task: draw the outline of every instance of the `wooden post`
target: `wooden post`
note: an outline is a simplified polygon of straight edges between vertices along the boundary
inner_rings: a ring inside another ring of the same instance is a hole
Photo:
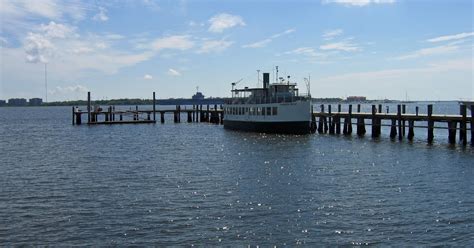
[[[402,121],[402,126],[403,136],[405,136],[406,124],[406,122],[403,116]],[[402,106],[402,114],[405,114],[406,112],[406,106],[404,103]]]
[[[471,113],[470,126],[471,134],[471,146],[474,146],[474,105],[470,105],[472,106],[470,107]]]
[[[112,108],[112,112],[114,113],[112,113],[113,121],[115,121],[115,106],[113,106]]]
[[[348,134],[352,134],[352,106],[350,103],[349,108],[349,114],[348,127],[347,132],[348,130]]]
[[[92,122],[91,121],[91,95],[89,91],[87,94],[87,102],[88,118],[88,123]]]
[[[462,104],[464,105],[460,105],[460,113],[462,117],[462,119],[460,123],[460,134],[459,132],[460,141],[462,141],[462,145],[465,146],[467,145],[467,109],[466,105]]]
[[[324,133],[327,133],[328,131],[328,127],[327,118],[325,115],[323,118],[323,129]],[[325,113],[325,108],[324,104],[322,105],[321,106],[321,112],[324,113]]]
[[[394,139],[397,135],[397,126],[396,124],[397,120],[395,119],[391,119],[391,123],[390,138]]]
[[[108,107],[107,112],[104,112],[105,122],[109,121],[109,116],[110,116],[109,112],[110,114],[110,107]]]
[[[123,115],[121,113],[119,116],[119,120],[122,121],[123,119]]]
[[[428,138],[427,139],[429,144],[432,144],[434,137],[433,128],[434,130],[434,121],[432,120],[433,106],[432,104],[429,104],[427,108],[428,120],[428,135],[427,133]]]
[[[361,132],[362,123],[361,125],[362,118],[358,117],[357,120],[356,128],[356,132],[358,136],[362,136],[362,130]],[[357,104],[357,113],[360,113],[361,107],[361,105],[359,104]]]
[[[414,134],[414,120],[408,120],[409,125],[408,134],[408,140],[411,141],[413,140]]]
[[[153,94],[153,119],[156,123],[156,95],[154,91]]]
[[[457,122],[455,121],[448,121],[448,139],[450,144],[455,144],[456,130]]]
[[[338,115],[336,121],[336,134],[341,134],[341,126],[340,128],[341,120],[340,116],[341,108],[341,104],[338,104]]]
[[[75,108],[73,105],[72,110],[72,125],[75,125]]]
[[[187,115],[187,122],[190,123],[192,122],[192,112],[189,112],[188,110]]]
[[[399,105],[401,104],[397,105],[397,111],[398,127],[398,139],[401,140],[403,139],[402,122],[401,109],[401,105]]]
[[[374,138],[378,137],[377,134],[377,123],[376,114],[377,110],[375,105],[372,105],[372,123],[371,130],[372,128],[371,134],[372,138]]]
[[[419,114],[419,108],[417,105],[415,109],[416,115],[417,117]]]
[[[363,117],[358,117],[357,120],[357,130],[356,132],[358,136],[363,136],[366,132],[365,125],[365,121]],[[357,106],[357,111],[359,114],[361,110],[361,106],[359,103]]]
[[[165,123],[164,112],[165,111],[161,111],[160,114],[160,121],[161,123]]]
[[[220,116],[220,124],[223,125],[224,123],[224,119],[225,113],[224,109],[222,105],[220,105],[220,109],[222,110]]]
[[[332,106],[330,105],[328,105],[328,110],[329,116],[328,120],[329,126],[329,134],[334,134],[335,132],[335,128],[332,115]]]
[[[382,113],[382,104],[379,104],[378,107],[378,113]]]

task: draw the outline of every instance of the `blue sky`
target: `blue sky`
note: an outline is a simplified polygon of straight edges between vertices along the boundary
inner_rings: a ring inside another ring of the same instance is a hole
[[[154,90],[160,98],[176,97],[190,97],[198,87],[207,96],[230,96],[230,82],[242,80],[239,86],[257,86],[257,70],[273,73],[274,66],[280,66],[280,76],[291,75],[291,79],[299,83],[301,91],[306,91],[302,78],[311,76],[311,92],[314,97],[341,97],[360,95],[373,99],[383,99],[440,100],[472,99],[474,95],[473,78],[473,2],[468,0],[421,1],[385,0],[258,1],[157,1],[149,0],[83,1],[69,0],[15,1],[3,0],[0,4],[1,25],[0,38],[1,51],[0,100],[15,97],[45,97],[44,80],[44,63],[48,65],[48,101],[84,99],[87,91],[92,91],[94,99],[129,98],[150,98]]]

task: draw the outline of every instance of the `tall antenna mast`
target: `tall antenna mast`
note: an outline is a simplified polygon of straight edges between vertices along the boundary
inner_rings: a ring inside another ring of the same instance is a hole
[[[276,66],[276,78],[275,79],[277,84],[278,82],[278,66]]]
[[[47,78],[47,63],[45,63],[45,102],[48,102],[48,93]]]
[[[258,88],[259,80],[259,76],[260,70],[257,70],[257,86]]]

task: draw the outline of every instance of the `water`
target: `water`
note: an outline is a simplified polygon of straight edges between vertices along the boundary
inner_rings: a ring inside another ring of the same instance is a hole
[[[296,136],[269,135],[234,132],[212,124],[173,124],[169,115],[166,124],[97,126],[71,126],[70,107],[47,107],[43,108],[0,108],[0,245],[11,245],[150,245],[162,246],[181,245],[220,246],[253,245],[269,246],[320,245],[441,245],[474,246],[474,185],[474,148],[447,145],[446,130],[441,130],[433,146],[425,144],[424,131],[416,132],[414,143],[390,141],[387,131],[382,131],[382,139],[372,140],[369,133],[365,138],[320,135]],[[457,112],[457,106],[443,106]]]

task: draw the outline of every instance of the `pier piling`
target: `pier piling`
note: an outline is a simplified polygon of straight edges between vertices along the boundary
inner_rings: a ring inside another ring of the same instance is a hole
[[[430,104],[427,106],[428,124],[428,132],[427,136],[428,144],[432,144],[433,143],[434,135],[433,131],[434,127],[434,121],[432,120],[433,106],[434,105]]]
[[[448,137],[449,143],[453,145],[454,144],[456,143],[456,134],[457,122],[455,121],[449,121],[448,124]]]
[[[91,95],[89,91],[87,94],[87,102],[88,118],[88,123],[92,122],[91,121]]]
[[[328,107],[328,111],[329,115],[328,119],[329,127],[329,134],[334,134],[335,132],[335,127],[332,115],[332,107],[329,103]]]
[[[154,91],[153,94],[153,120],[156,121],[156,95]]]
[[[409,120],[408,122],[409,124],[408,135],[407,137],[409,141],[412,141],[414,136],[414,120]]]
[[[397,111],[398,127],[398,139],[401,140],[403,139],[402,122],[401,109],[401,105],[399,105],[401,104],[397,105]]]
[[[391,119],[391,125],[390,134],[390,138],[393,139],[397,136],[397,123],[396,125],[397,120],[395,119]]]
[[[467,145],[467,123],[467,109],[466,105],[462,104],[464,105],[460,105],[460,114],[462,117],[461,122],[460,120],[460,125],[459,138],[462,143],[463,147]]]
[[[406,122],[403,118],[402,123],[402,128],[403,136],[405,136],[406,132],[405,133],[406,127]],[[402,114],[405,114],[406,112],[406,106],[404,103],[402,106]]]

